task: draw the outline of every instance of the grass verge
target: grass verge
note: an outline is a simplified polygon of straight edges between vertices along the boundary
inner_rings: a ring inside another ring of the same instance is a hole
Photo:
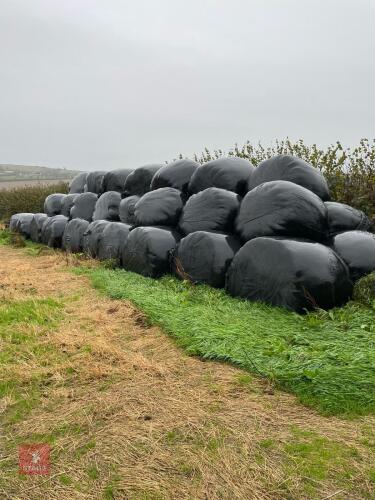
[[[229,361],[263,377],[267,377],[278,386],[297,395],[303,404],[316,408],[325,414],[357,415],[371,413],[375,411],[375,309],[365,307],[353,302],[342,308],[327,312],[321,311],[302,316],[278,308],[231,298],[223,291],[204,286],[193,286],[168,276],[158,280],[149,279],[123,270],[99,269],[76,269],[75,272],[88,275],[95,287],[113,298],[130,300],[148,316],[150,322],[160,326],[191,354],[213,359]]]

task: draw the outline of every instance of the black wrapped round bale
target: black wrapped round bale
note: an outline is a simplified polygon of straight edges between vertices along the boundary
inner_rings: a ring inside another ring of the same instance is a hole
[[[70,211],[70,217],[73,219],[77,218],[84,219],[90,222],[92,221],[92,218],[98,198],[97,194],[89,192],[79,194],[74,200],[73,205]]]
[[[56,194],[50,194],[50,195],[46,197],[44,204],[44,211],[49,217],[53,217],[55,215],[60,215],[61,213],[63,202],[67,195],[59,193],[54,193]]]
[[[323,175],[319,170],[300,158],[288,155],[279,155],[263,161],[256,167],[254,172],[249,179],[248,188],[249,191],[265,182],[280,180],[288,181],[300,185],[313,192],[324,201],[329,200],[330,197],[328,185]]]
[[[102,234],[105,228],[109,223],[109,221],[102,220],[98,220],[90,223],[85,231],[83,235],[83,250],[85,253],[93,258],[96,258],[98,254],[99,245]]]
[[[328,226],[329,236],[332,237],[342,232],[354,230],[369,231],[372,226],[372,222],[365,214],[365,213],[350,206],[345,204],[334,202],[326,202]]]
[[[33,219],[34,215],[33,213],[19,213],[11,216],[10,221],[9,227],[11,231],[17,232],[21,234],[26,238],[30,238],[31,223]]]
[[[62,248],[67,251],[73,253],[78,253],[83,251],[83,236],[89,225],[89,222],[86,220],[77,218],[69,221],[65,227],[65,228],[62,240]]]
[[[104,228],[104,229],[99,240],[97,255],[100,260],[115,260],[118,265],[120,262],[122,249],[126,242],[131,226],[118,222],[109,222]]]
[[[118,169],[112,170],[106,173],[103,178],[102,183],[101,192],[103,193],[109,191],[116,191],[123,194],[124,190],[125,182],[128,176],[134,170],[125,168],[123,169]]]
[[[24,214],[18,213],[12,215],[9,222],[9,227],[10,231],[17,232],[18,230],[19,216]]]
[[[56,248],[60,248],[62,245],[62,239],[66,225],[68,222],[68,218],[62,215],[54,215],[56,216],[49,217],[44,221],[41,232],[41,242],[51,247]]]
[[[125,269],[142,275],[148,277],[157,278],[170,271],[170,253],[175,247],[180,238],[179,234],[170,229],[154,227],[139,227],[131,230],[122,251],[122,265]]]
[[[74,204],[75,199],[79,196],[79,193],[73,193],[71,194],[67,194],[62,203],[61,210],[61,215],[63,215],[69,218],[70,218],[70,211],[72,207]]]
[[[352,291],[352,285],[346,265],[332,249],[319,243],[279,238],[260,237],[247,242],[236,254],[228,270],[226,287],[228,292],[233,296],[240,297],[253,301],[259,301],[301,313],[305,310],[310,310],[316,308],[328,309],[343,305],[350,298]]]
[[[82,172],[74,177],[70,183],[69,188],[69,192],[70,194],[79,193],[83,193],[85,188],[87,177],[87,172]]]
[[[129,196],[121,200],[119,207],[119,217],[121,222],[127,224],[133,225],[135,221],[134,216],[135,206],[140,197],[135,195],[133,196]]]
[[[169,187],[177,189],[185,194],[188,192],[188,187],[191,177],[199,166],[197,162],[187,159],[182,159],[170,163],[162,167],[157,171],[152,179],[150,187],[152,191],[160,188]]]
[[[182,279],[186,279],[196,283],[205,283],[214,287],[221,288],[225,286],[225,278],[227,270],[234,256],[241,246],[239,240],[233,236],[228,234],[197,231],[181,239],[173,253],[173,269],[175,274]]]
[[[317,195],[303,187],[288,181],[273,181],[264,183],[247,193],[242,202],[236,222],[236,229],[243,240],[247,241],[260,236],[284,236],[309,239],[315,241],[325,241],[327,237],[327,227],[326,208],[323,202]]]
[[[189,185],[189,193],[197,193],[211,187],[215,187],[232,191],[243,196],[247,191],[247,186],[249,178],[253,173],[254,169],[253,165],[247,160],[233,156],[228,157],[224,157],[210,161],[197,168],[191,178]]]
[[[30,238],[32,241],[37,243],[41,241],[41,235],[42,227],[44,223],[48,216],[44,213],[36,213],[33,217],[30,224]]]
[[[119,221],[119,207],[121,200],[121,196],[119,192],[113,191],[109,191],[102,194],[98,199],[96,203],[94,212],[92,218],[93,221],[98,220]]]
[[[18,232],[24,236],[26,238],[30,238],[31,228],[31,224],[34,216],[35,215],[30,213],[26,213],[21,217],[19,219],[18,228]]]
[[[137,226],[166,226],[173,227],[177,225],[183,207],[183,203],[180,190],[172,188],[166,187],[151,191],[142,196],[136,204],[134,211],[134,224]]]
[[[232,232],[234,221],[240,206],[241,199],[236,193],[223,189],[212,187],[214,188],[208,188],[190,197],[183,209],[180,219],[179,226],[182,233],[186,235],[193,232],[200,231],[205,231]]]
[[[150,191],[150,185],[153,177],[160,168],[164,166],[164,164],[150,164],[134,169],[127,177],[125,182],[124,191],[124,196],[130,196],[134,195],[141,196],[149,191]]]
[[[371,233],[363,231],[348,231],[339,234],[333,238],[333,249],[346,263],[348,265],[351,278],[355,282],[363,276],[375,271],[375,235]]]
[[[85,189],[85,192],[97,193],[99,196],[101,193],[103,179],[106,173],[105,171],[92,171],[87,174]]]

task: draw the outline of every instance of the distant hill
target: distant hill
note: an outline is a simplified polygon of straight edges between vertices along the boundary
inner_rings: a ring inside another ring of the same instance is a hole
[[[5,181],[25,181],[31,180],[35,181],[54,180],[68,180],[74,177],[79,171],[64,169],[66,168],[53,168],[36,166],[5,164],[0,164],[0,182]]]

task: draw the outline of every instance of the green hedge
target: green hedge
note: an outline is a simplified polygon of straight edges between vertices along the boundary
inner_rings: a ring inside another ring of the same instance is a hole
[[[354,287],[353,296],[354,300],[359,302],[366,306],[375,308],[375,271],[357,281]]]
[[[42,212],[45,198],[50,194],[55,193],[68,193],[68,183],[64,182],[57,182],[56,184],[20,187],[7,190],[0,190],[0,221],[7,222],[14,213],[29,212],[35,213]]]

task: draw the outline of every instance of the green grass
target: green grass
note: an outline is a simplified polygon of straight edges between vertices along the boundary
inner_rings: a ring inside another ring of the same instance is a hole
[[[9,245],[11,242],[11,235],[10,231],[6,230],[0,230],[0,244],[7,245]]]
[[[206,286],[193,286],[168,276],[156,281],[121,269],[111,270],[102,267],[93,269],[74,269],[79,273],[88,275],[95,287],[113,298],[130,300],[146,314],[151,323],[159,325],[192,355],[232,362],[257,375],[268,378],[279,387],[296,394],[303,404],[316,408],[324,414],[339,414],[348,416],[373,413],[375,408],[375,309],[367,308],[353,302],[342,308],[327,312],[321,311],[302,316],[277,308],[232,298],[222,290],[216,290]]]
[[[326,480],[327,478],[331,464],[335,464],[336,468],[342,465],[346,465],[350,462],[352,458],[359,458],[359,454],[356,449],[345,444],[330,440],[315,433],[310,431],[306,431],[296,428],[292,430],[294,435],[289,442],[284,445],[284,450],[291,460],[292,466],[298,469],[299,475],[305,477],[307,476],[318,481]],[[346,474],[351,474],[347,470]]]
[[[14,301],[9,301],[2,299],[0,303],[0,363],[2,374],[0,380],[0,398],[11,398],[12,403],[2,417],[3,424],[10,424],[22,420],[38,403],[41,392],[47,381],[45,369],[49,364],[56,361],[57,353],[53,346],[44,341],[45,334],[55,328],[61,318],[61,312],[62,304],[52,299],[41,299],[37,300],[29,299]],[[18,375],[20,366],[22,376]],[[37,367],[31,368],[37,363]]]
[[[25,248],[26,254],[33,256],[37,256],[43,253],[52,253],[56,250],[54,249],[42,244],[33,242],[29,239],[25,239],[20,233],[12,232],[7,229],[3,229],[5,230],[0,230],[0,245],[7,245],[12,246],[16,248]]]
[[[342,489],[343,491],[349,488],[357,473],[358,467],[360,467],[362,458],[357,449],[342,442],[330,440],[313,432],[304,430],[294,426],[291,430],[292,434],[290,440],[283,445],[284,458],[283,463],[284,472],[286,477],[290,478],[296,475],[300,478],[304,490],[309,498],[322,498],[318,494],[318,486],[324,482],[333,480],[336,488]],[[368,475],[372,474],[370,469]]]

